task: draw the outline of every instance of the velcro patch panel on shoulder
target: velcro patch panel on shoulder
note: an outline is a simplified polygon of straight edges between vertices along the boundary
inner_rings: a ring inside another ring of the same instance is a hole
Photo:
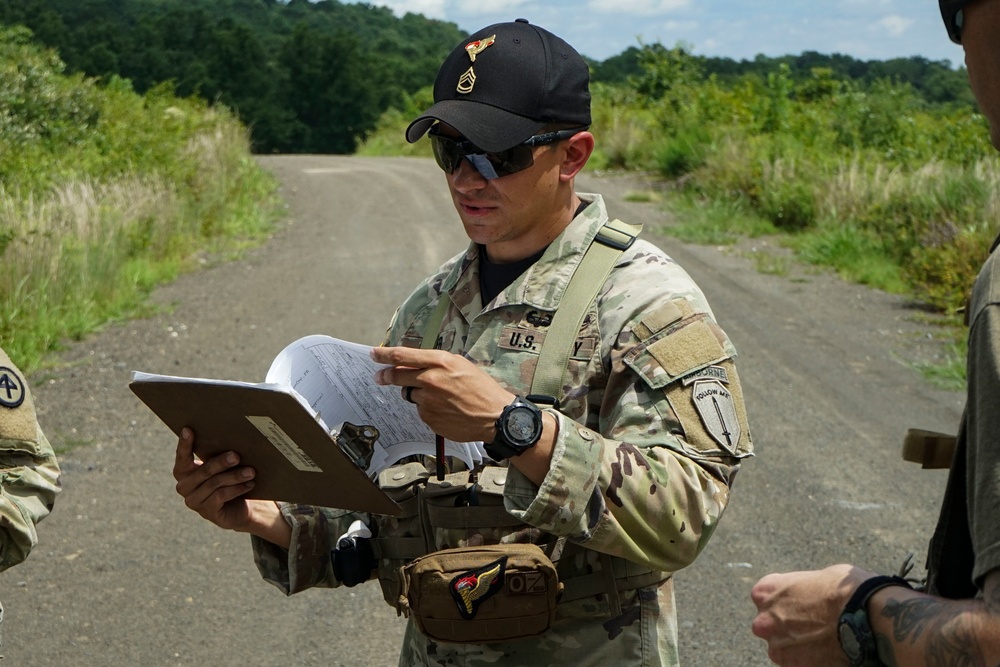
[[[682,319],[694,314],[693,308],[686,299],[681,298],[672,300],[655,310],[645,314],[640,322],[632,328],[638,340],[645,340]]]
[[[648,351],[660,364],[663,369],[672,377],[680,376],[693,368],[720,361],[728,356],[709,325],[704,319],[696,319],[649,346]]]
[[[631,368],[652,388],[662,388],[673,382],[734,356],[735,352],[722,331],[706,314],[698,314],[680,321],[655,335],[626,354],[624,361]]]

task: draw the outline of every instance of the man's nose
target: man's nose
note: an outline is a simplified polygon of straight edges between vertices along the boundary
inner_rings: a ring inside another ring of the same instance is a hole
[[[458,168],[450,176],[454,188],[460,191],[469,191],[481,189],[487,185],[488,181],[475,167],[467,158],[463,158],[460,162]]]

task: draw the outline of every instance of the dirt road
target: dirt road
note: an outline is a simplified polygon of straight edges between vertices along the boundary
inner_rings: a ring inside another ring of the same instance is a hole
[[[372,586],[336,591],[314,590],[288,598],[258,578],[246,536],[219,531],[186,509],[172,487],[173,437],[127,389],[130,370],[259,381],[279,349],[302,334],[323,333],[362,342],[378,341],[396,304],[423,275],[466,245],[440,173],[430,160],[305,157],[267,157],[261,161],[279,177],[290,208],[289,220],[267,245],[243,259],[188,275],[153,295],[164,311],[151,318],[110,327],[67,350],[62,368],[32,378],[42,423],[55,445],[74,448],[62,456],[64,490],[53,513],[40,527],[40,545],[26,564],[0,574],[0,596],[5,606],[3,666],[232,665],[394,665],[403,625]],[[905,364],[923,334],[900,299],[807,272],[788,277],[759,274],[749,259],[711,247],[688,246],[654,233],[669,221],[655,204],[625,202],[623,195],[640,187],[632,178],[590,176],[580,178],[580,189],[605,193],[612,215],[647,225],[646,237],[660,244],[691,273],[707,294],[719,321],[736,343],[757,454],[736,479],[732,503],[715,537],[696,565],[676,575],[683,665],[697,667],[768,664],[762,643],[750,634],[752,582],[767,572],[821,566],[849,559],[880,571],[894,571],[909,550],[921,565],[946,476],[900,461],[900,441],[907,426],[953,431],[960,415],[962,395],[933,389]]]

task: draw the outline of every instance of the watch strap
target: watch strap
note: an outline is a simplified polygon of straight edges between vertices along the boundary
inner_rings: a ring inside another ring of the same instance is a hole
[[[876,667],[882,665],[878,655],[877,648],[867,611],[867,603],[874,594],[883,588],[891,586],[901,586],[912,590],[909,583],[901,577],[892,575],[877,575],[862,582],[856,589],[846,604],[840,616],[840,624],[848,624],[851,628],[858,645],[858,654],[854,656],[849,655],[852,667]]]
[[[499,462],[517,455],[522,452],[515,449],[505,442],[495,442],[489,443],[484,443],[484,448],[486,452],[494,461]]]
[[[484,444],[485,451],[491,458],[498,462],[522,454],[536,444],[541,435],[544,422],[541,411],[531,400],[517,396],[513,402],[504,408],[495,423],[496,436],[493,442]],[[531,443],[519,443],[508,440],[506,436],[506,427],[505,422],[509,413],[516,409],[527,409],[535,414],[537,431]]]

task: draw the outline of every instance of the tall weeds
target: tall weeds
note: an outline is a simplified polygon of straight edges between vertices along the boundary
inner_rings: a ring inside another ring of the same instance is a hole
[[[206,254],[232,252],[265,236],[276,215],[273,183],[251,158],[247,131],[226,109],[211,107],[195,100],[175,98],[167,86],[137,96],[126,81],[114,80],[103,86],[78,77],[63,77],[58,59],[33,47],[24,31],[0,30],[0,69],[7,75],[0,87],[0,195],[0,344],[27,372],[37,367],[65,338],[79,338],[112,320],[140,313],[150,288],[174,277]]]

